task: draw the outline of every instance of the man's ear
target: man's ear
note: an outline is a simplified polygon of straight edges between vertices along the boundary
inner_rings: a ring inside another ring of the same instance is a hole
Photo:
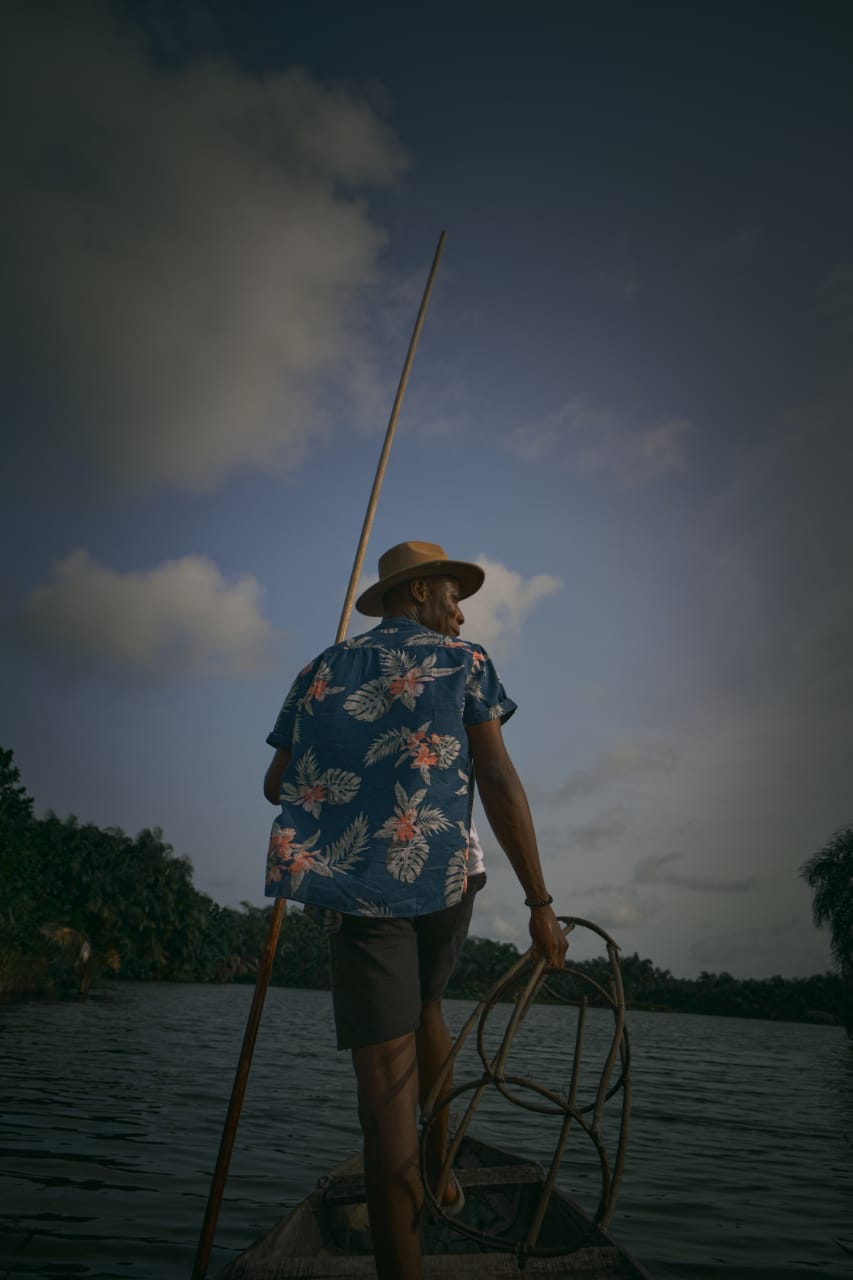
[[[409,588],[412,596],[418,603],[422,603],[426,600],[428,593],[427,580],[419,578],[414,578],[409,581]]]

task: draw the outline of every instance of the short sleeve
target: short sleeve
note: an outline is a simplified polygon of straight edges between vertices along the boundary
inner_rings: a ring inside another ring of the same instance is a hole
[[[296,721],[306,694],[311,685],[315,671],[320,659],[318,658],[302,670],[293,683],[279,712],[273,729],[265,739],[268,744],[276,748],[290,749],[294,743]]]
[[[463,719],[464,725],[475,725],[491,719],[498,719],[503,723],[508,720],[517,708],[517,704],[507,695],[493,662],[484,651],[474,648],[472,654],[472,665],[466,680]]]

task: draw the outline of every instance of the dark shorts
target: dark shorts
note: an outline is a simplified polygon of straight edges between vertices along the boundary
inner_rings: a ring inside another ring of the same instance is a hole
[[[471,921],[475,895],[486,882],[485,872],[471,877],[462,900],[452,907],[425,916],[400,918],[343,916],[340,930],[330,937],[331,971],[334,1012],[339,1049],[353,1049],[390,1040],[419,1028],[422,1004],[441,999],[460,955]]]

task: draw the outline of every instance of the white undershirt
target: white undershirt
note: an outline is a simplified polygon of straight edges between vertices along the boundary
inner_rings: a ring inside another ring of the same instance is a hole
[[[472,819],[469,832],[468,877],[484,872],[484,856],[483,851],[473,819]]]

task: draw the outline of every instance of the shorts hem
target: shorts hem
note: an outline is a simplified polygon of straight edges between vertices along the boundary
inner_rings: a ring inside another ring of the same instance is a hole
[[[415,1023],[407,1026],[400,1030],[395,1030],[388,1034],[383,1034],[381,1038],[375,1038],[371,1037],[362,1041],[359,1036],[354,1037],[343,1035],[337,1030],[337,1051],[355,1050],[385,1043],[417,1031],[420,1024],[420,1016]]]

